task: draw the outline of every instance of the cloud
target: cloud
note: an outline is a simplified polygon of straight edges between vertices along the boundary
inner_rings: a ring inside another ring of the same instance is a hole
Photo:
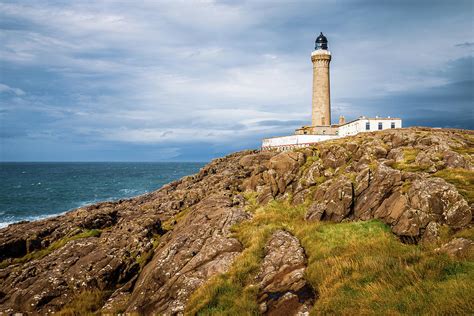
[[[0,93],[11,93],[17,96],[21,96],[25,95],[25,93],[22,89],[18,88],[13,88],[7,85],[0,83]]]
[[[467,49],[473,43],[469,1],[459,1],[455,7],[443,1],[400,1],[396,2],[354,1],[341,4],[330,1],[279,2],[271,1],[128,2],[124,1],[78,1],[61,3],[56,1],[0,3],[1,48],[0,123],[9,136],[2,146],[10,159],[106,159],[136,159],[141,155],[150,159],[185,159],[186,155],[201,159],[248,147],[257,147],[262,137],[283,135],[310,121],[312,67],[310,57],[315,35],[321,31],[327,33],[333,57],[331,64],[331,86],[333,117],[343,114],[348,118],[370,113],[405,117],[414,124],[423,121],[423,112],[429,109],[433,122],[447,115],[442,110],[446,102],[459,113],[463,112],[470,96],[466,91],[472,76],[472,50]],[[456,113],[445,123],[452,125],[462,118]],[[54,146],[69,148],[70,156],[57,150]],[[32,139],[43,147],[31,146]]]
[[[474,42],[463,42],[465,43],[461,43],[454,45],[457,47],[465,48],[469,48],[474,46]]]

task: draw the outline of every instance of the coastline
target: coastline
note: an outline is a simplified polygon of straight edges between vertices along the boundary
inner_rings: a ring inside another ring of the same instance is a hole
[[[198,172],[205,163],[200,162],[81,162],[1,162],[0,175],[4,181],[0,190],[0,230],[12,224],[27,221],[36,221],[62,215],[80,208],[86,208],[100,203],[115,202],[125,199],[132,199],[158,190],[163,186],[184,176]]]

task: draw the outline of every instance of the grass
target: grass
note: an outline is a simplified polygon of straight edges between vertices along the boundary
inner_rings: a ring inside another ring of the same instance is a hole
[[[185,314],[192,315],[198,314],[205,315],[258,315],[258,306],[256,302],[257,288],[252,284],[254,276],[258,273],[261,261],[264,255],[264,245],[273,232],[278,229],[289,229],[287,224],[292,223],[304,213],[304,207],[293,207],[290,211],[285,208],[281,208],[278,202],[272,201],[264,208],[260,208],[256,210],[252,220],[243,222],[233,227],[233,235],[241,241],[245,248],[227,273],[215,277],[195,292],[191,297]]]
[[[470,227],[470,228],[465,229],[458,232],[454,234],[454,237],[460,237],[472,240],[473,242],[474,240],[474,227]]]
[[[252,191],[248,191],[243,193],[243,195],[246,201],[246,211],[253,214],[258,208],[258,195],[256,192]]]
[[[320,160],[319,153],[316,151],[314,151],[312,156],[307,157],[307,158],[304,165],[300,168],[302,173],[305,173],[306,170],[310,168],[313,163]]]
[[[452,168],[448,168],[442,170],[435,173],[434,176],[442,178],[449,183],[453,184],[461,195],[467,200],[468,204],[474,203],[474,171],[472,171],[460,168],[456,169]]]
[[[55,315],[62,316],[76,316],[97,315],[101,315],[100,310],[105,302],[112,292],[108,291],[92,290],[94,291],[85,291],[81,293],[74,297],[72,301],[64,306],[59,312],[55,313]]]
[[[335,314],[368,314],[372,315],[387,314],[391,315],[414,314],[468,314],[474,312],[474,262],[470,260],[456,260],[422,245],[409,245],[401,243],[382,222],[374,221],[340,223],[308,222],[303,219],[307,208],[303,205],[295,207],[285,202],[270,202],[267,206],[258,208],[251,220],[238,224],[233,228],[234,236],[240,240],[245,248],[227,273],[215,277],[195,292],[188,303],[186,315],[251,315],[258,314],[258,307],[255,300],[259,290],[252,284],[264,254],[264,245],[275,229],[284,229],[298,237],[308,257],[308,265],[304,276],[316,291],[318,298],[311,312],[312,315]],[[464,233],[471,236],[473,232]]]
[[[419,165],[415,164],[415,162],[416,158],[420,151],[419,149],[413,149],[405,148],[403,151],[404,158],[402,161],[398,162],[392,164],[392,168],[393,168],[404,171],[413,172],[423,172],[427,170],[428,168],[427,166]]]
[[[383,223],[375,221],[334,224],[325,224],[314,229],[310,226],[302,226],[295,234],[300,237],[309,259],[306,275],[308,280],[318,292],[319,297],[312,311],[312,315],[327,314],[349,314],[356,309],[361,314],[420,314],[424,313],[459,314],[474,310],[474,306],[471,302],[474,297],[474,291],[470,285],[474,280],[474,263],[470,261],[458,261],[420,246],[401,244]],[[455,294],[454,301],[450,300]]]
[[[461,147],[459,148],[450,148],[454,151],[462,155],[470,156],[474,155],[474,147]]]
[[[0,270],[12,264],[24,263],[33,260],[40,259],[46,256],[52,252],[62,247],[70,241],[84,238],[93,237],[99,237],[101,234],[101,230],[94,229],[90,230],[85,230],[75,235],[67,237],[62,238],[54,242],[46,248],[32,252],[26,254],[25,256],[11,260],[7,259],[0,262]]]

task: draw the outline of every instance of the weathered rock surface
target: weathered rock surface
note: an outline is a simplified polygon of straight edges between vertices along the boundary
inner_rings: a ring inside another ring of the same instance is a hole
[[[0,313],[21,312],[43,314],[60,310],[74,300],[79,293],[99,291],[106,296],[101,312],[135,312],[141,314],[181,314],[192,292],[214,275],[227,271],[242,250],[242,245],[230,232],[230,226],[248,219],[251,215],[245,211],[247,192],[254,192],[257,203],[263,204],[273,199],[290,199],[293,204],[308,203],[307,220],[323,220],[336,221],[379,219],[391,227],[392,232],[405,242],[436,241],[442,227],[459,230],[472,225],[472,183],[462,177],[468,175],[472,177],[473,163],[474,132],[469,131],[411,128],[370,133],[319,144],[315,147],[289,152],[242,151],[213,161],[196,174],[171,183],[154,192],[127,200],[102,203],[78,209],[57,217],[34,222],[19,223],[0,230]],[[259,299],[265,312],[304,313],[313,299],[303,277],[305,262],[304,252],[296,237],[279,230],[268,243],[260,273],[256,281],[261,289]],[[464,247],[460,245],[446,246],[446,252]]]
[[[441,247],[437,249],[439,252],[443,252],[453,257],[461,258],[470,257],[474,257],[474,241],[464,238],[455,238]]]
[[[268,242],[265,248],[265,256],[259,273],[256,278],[260,289],[258,300],[260,304],[260,310],[263,314],[272,315],[304,315],[309,312],[314,300],[315,295],[311,287],[304,279],[304,273],[306,266],[306,259],[304,251],[297,238],[285,231],[278,230],[274,233]]]
[[[168,234],[161,243],[164,246],[156,248],[154,257],[139,276],[129,301],[127,311],[132,312],[139,312],[140,314],[165,313],[175,314],[184,311],[186,300],[193,291],[212,275],[225,272],[238,254],[242,251],[242,247],[238,239],[227,237],[231,234],[229,230],[232,225],[241,221],[248,217],[241,207],[233,207],[228,197],[212,196],[201,201],[193,210],[193,215],[177,224],[172,234]]]

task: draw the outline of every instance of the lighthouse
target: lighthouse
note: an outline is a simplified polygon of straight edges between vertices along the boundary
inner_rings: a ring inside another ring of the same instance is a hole
[[[321,31],[319,36],[316,38],[315,45],[315,49],[311,55],[311,59],[313,66],[313,76],[312,99],[312,126],[331,126],[330,86],[329,66],[331,59],[331,54],[328,48],[328,41]]]
[[[331,59],[331,54],[328,48],[328,41],[321,31],[315,41],[315,47],[311,54],[311,59],[313,68],[311,125],[297,128],[294,135],[281,136],[262,139],[262,150],[276,150],[281,151],[290,150],[307,147],[323,141],[354,135],[365,132],[374,132],[389,129],[402,128],[402,121],[400,118],[386,117],[371,117],[362,116],[352,121],[346,122],[344,116],[340,116],[338,124],[331,124],[330,80],[329,67]]]

